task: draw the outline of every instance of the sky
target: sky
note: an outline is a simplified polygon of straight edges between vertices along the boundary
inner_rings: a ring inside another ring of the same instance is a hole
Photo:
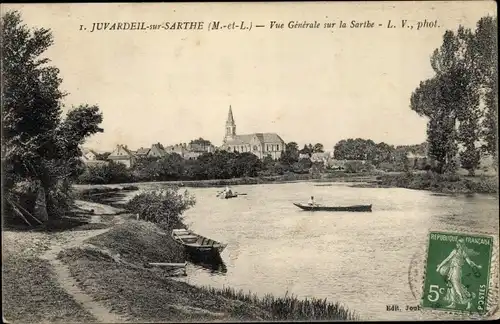
[[[60,71],[63,90],[69,93],[64,102],[66,110],[81,104],[97,104],[103,114],[102,133],[90,137],[85,146],[100,151],[110,151],[119,143],[135,149],[160,142],[165,145],[187,142],[200,136],[220,146],[224,135],[226,118],[231,104],[238,134],[261,132],[276,132],[287,142],[320,143],[329,151],[339,140],[358,137],[396,145],[418,144],[425,141],[427,120],[411,110],[409,104],[411,94],[420,82],[434,75],[429,60],[431,54],[441,43],[445,29],[456,30],[460,24],[473,29],[480,17],[496,14],[496,3],[492,1],[465,1],[439,2],[416,2],[246,3],[210,3],[46,4],[2,5],[2,12],[11,9],[19,10],[27,26],[48,28],[53,32],[54,44],[45,54]],[[94,22],[143,22],[148,25],[170,21],[205,21],[204,30],[90,31]],[[288,21],[334,22],[338,25],[340,20],[347,22],[347,29],[287,29]],[[207,23],[218,20],[223,24],[232,21],[267,25],[250,31],[234,30],[207,31]],[[352,20],[376,22],[376,28],[349,28]],[[437,27],[416,29],[416,22],[437,22]],[[284,22],[285,29],[269,29],[270,21]],[[400,27],[403,19],[415,28]],[[389,19],[396,28],[386,28]],[[80,31],[81,24],[88,30]]]

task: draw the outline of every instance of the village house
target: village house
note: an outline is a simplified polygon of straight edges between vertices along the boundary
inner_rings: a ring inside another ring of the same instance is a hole
[[[121,163],[125,165],[125,166],[129,168],[133,166],[136,160],[136,156],[131,150],[130,151],[126,145],[120,145],[120,144],[116,146],[116,147],[111,153],[108,157],[108,160],[110,160],[116,163]]]
[[[279,159],[286,148],[285,143],[279,135],[275,133],[257,133],[241,135],[236,135],[236,125],[234,120],[231,106],[230,105],[226,125],[226,129],[223,141],[222,149],[224,150],[242,153],[245,152],[251,152],[261,159],[267,156],[269,156],[274,159]]]
[[[181,144],[170,145],[166,147],[165,148],[165,152],[168,154],[172,153],[176,153],[183,157],[186,152],[188,152],[188,148],[186,143],[179,143]]]
[[[108,163],[106,161],[98,160],[97,158],[98,154],[93,150],[91,149],[83,148],[82,150],[82,154],[81,159],[85,165],[89,166],[92,165],[100,165]]]
[[[323,163],[324,167],[329,167],[329,161],[333,159],[333,152],[319,152],[315,153],[312,153],[310,159],[312,163]]]
[[[135,153],[135,156],[139,158],[145,157],[148,156],[150,149],[151,148],[144,148],[143,147],[139,148]]]
[[[154,157],[159,158],[163,157],[167,155],[167,153],[162,144],[158,143],[155,144],[154,143],[149,151],[148,150],[147,156],[150,157]]]

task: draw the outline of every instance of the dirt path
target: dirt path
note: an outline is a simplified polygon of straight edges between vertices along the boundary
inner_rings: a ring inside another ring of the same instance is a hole
[[[113,227],[103,229],[75,231],[67,232],[61,235],[60,239],[56,240],[49,250],[42,254],[41,258],[50,262],[54,269],[58,281],[61,287],[79,303],[83,308],[91,313],[99,322],[108,323],[122,323],[129,321],[125,318],[112,312],[103,305],[93,301],[91,297],[78,287],[77,282],[71,275],[69,267],[62,263],[57,257],[61,251],[72,248],[85,246],[84,241],[92,237],[105,233]],[[110,206],[87,202],[78,201],[79,208],[92,209],[98,214],[106,215],[115,214],[118,210]],[[115,225],[122,223],[124,219],[117,215]]]

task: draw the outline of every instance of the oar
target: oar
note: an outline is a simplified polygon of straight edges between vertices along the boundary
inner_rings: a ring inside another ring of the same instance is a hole
[[[234,193],[237,195],[247,195],[247,193]]]

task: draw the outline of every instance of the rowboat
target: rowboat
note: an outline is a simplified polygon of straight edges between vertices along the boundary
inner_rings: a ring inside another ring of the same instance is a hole
[[[342,206],[330,206],[314,205],[312,206],[304,204],[296,203],[292,203],[296,206],[304,210],[311,211],[338,211],[359,212],[371,212],[372,210],[372,205],[364,205]]]
[[[238,197],[238,194],[233,194],[231,195],[221,195],[221,198],[224,199],[229,199]]]
[[[194,233],[191,231],[183,229],[172,229],[172,237],[175,242],[181,245],[185,248],[188,253],[220,253],[224,250],[227,245]]]
[[[239,196],[248,195],[245,193],[234,193],[227,195],[222,192],[223,193],[219,193],[216,195],[222,199],[228,199],[235,198]]]

